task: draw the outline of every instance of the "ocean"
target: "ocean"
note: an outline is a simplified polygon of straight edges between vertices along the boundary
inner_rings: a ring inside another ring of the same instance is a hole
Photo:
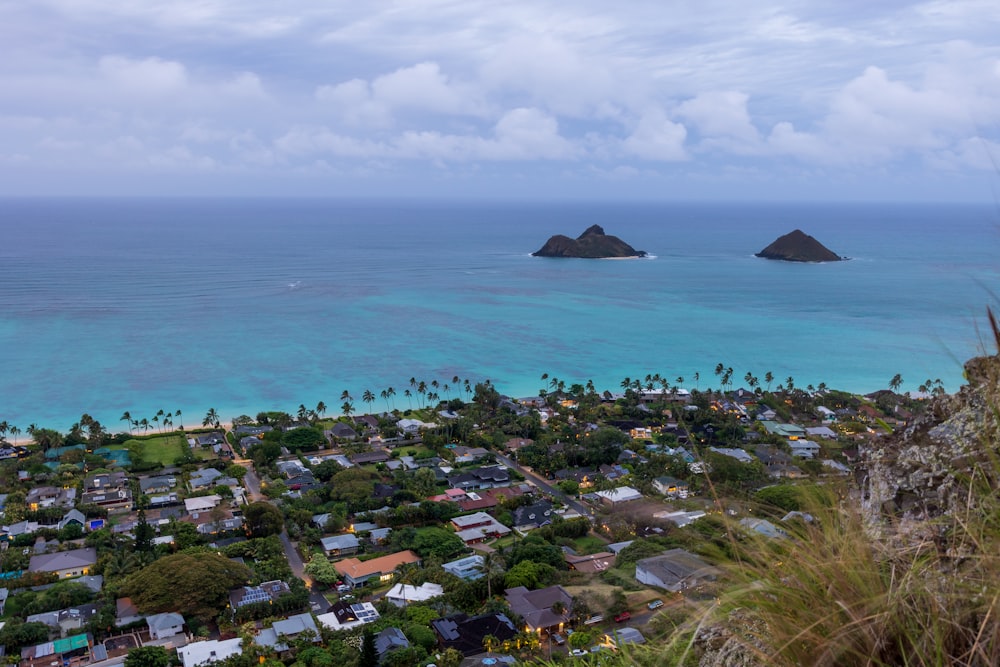
[[[984,350],[985,307],[997,303],[1000,212],[996,207],[967,205],[550,203],[240,199],[0,199],[0,419],[24,429],[31,423],[66,431],[85,412],[117,431],[124,410],[137,419],[182,409],[181,423],[191,427],[212,407],[224,418],[327,403],[329,415],[339,413],[345,389],[354,397],[355,411],[384,410],[383,390],[394,389],[387,406],[404,409],[420,401],[409,380],[423,381],[443,398],[460,395],[459,384],[490,379],[501,392],[516,396],[537,395],[548,377],[618,391],[622,380],[657,373],[690,388],[718,387],[717,363],[733,368],[736,387],[747,372],[803,387],[820,384],[862,393],[882,388],[899,372],[904,392],[939,377],[949,391],[962,384],[962,362]],[[531,258],[551,234],[578,235],[593,223],[650,254],[651,258],[623,261]],[[797,227],[852,261],[811,265],[760,260],[752,254]],[[361,401],[365,389],[378,397],[372,405]]]

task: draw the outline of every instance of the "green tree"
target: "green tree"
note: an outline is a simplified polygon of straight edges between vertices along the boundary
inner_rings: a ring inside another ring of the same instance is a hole
[[[130,576],[122,587],[124,595],[131,597],[138,609],[145,614],[172,611],[182,608],[186,613],[202,620],[214,618],[223,606],[231,589],[247,583],[251,574],[248,568],[212,551],[191,550],[164,557]]]
[[[281,511],[269,502],[259,501],[250,504],[244,510],[244,518],[248,532],[253,538],[260,538],[279,534],[283,531],[284,521]]]
[[[545,563],[538,563],[528,560],[523,560],[508,570],[504,578],[505,586],[509,588],[523,586],[529,589],[534,589],[546,586],[553,580],[556,571],[554,567]]]
[[[362,643],[358,665],[360,667],[378,667],[378,656],[373,633],[368,628],[363,633]]]
[[[420,530],[413,542],[412,547],[421,557],[425,558],[433,556],[443,560],[451,557],[465,550],[465,544],[456,534],[443,528],[431,527]]]
[[[332,585],[341,577],[325,555],[316,552],[305,567],[305,573],[312,577],[316,581],[325,585]]]
[[[125,667],[168,667],[170,664],[170,656],[162,646],[142,646],[142,647],[131,649],[127,655],[124,662]]]
[[[155,531],[153,527],[148,524],[144,510],[140,509],[138,512],[137,523],[134,533],[135,538],[134,551],[142,553],[150,552],[153,547],[153,539],[155,535]]]
[[[0,631],[0,644],[11,650],[42,643],[48,639],[49,627],[43,623],[38,622],[22,623],[15,621],[9,621]]]

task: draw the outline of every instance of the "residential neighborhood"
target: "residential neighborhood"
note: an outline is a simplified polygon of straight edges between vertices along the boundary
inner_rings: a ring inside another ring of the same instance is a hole
[[[426,408],[355,414],[349,399],[340,417],[326,417],[325,408],[234,417],[227,425],[207,414],[203,428],[140,431],[130,418],[121,434],[93,428],[64,433],[35,427],[29,442],[8,443],[0,430],[0,510],[0,659],[26,667],[115,665],[140,648],[163,653],[186,667],[272,665],[473,665],[573,659],[644,642],[663,630],[657,617],[683,615],[690,603],[711,599],[727,582],[727,568],[710,544],[729,535],[724,520],[756,539],[785,539],[788,527],[805,516],[789,499],[797,488],[849,476],[870,441],[906,425],[921,408],[921,400],[884,391],[864,398],[818,388],[796,389],[791,378],[772,393],[752,377],[751,389],[688,390],[664,387],[652,379],[624,383],[620,394],[555,383],[531,398],[504,397],[488,382],[469,387],[468,401],[457,397]]]

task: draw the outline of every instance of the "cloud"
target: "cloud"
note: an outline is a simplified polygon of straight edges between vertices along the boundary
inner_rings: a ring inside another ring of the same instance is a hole
[[[626,154],[647,160],[662,161],[676,161],[688,159],[684,145],[687,135],[687,131],[684,125],[670,121],[662,110],[651,109],[641,117],[636,128],[629,137],[624,140],[622,146]]]
[[[138,96],[163,96],[175,94],[183,90],[187,84],[186,68],[178,62],[164,60],[154,57],[138,60],[116,55],[109,55],[101,58],[98,64],[101,74],[117,89]]]

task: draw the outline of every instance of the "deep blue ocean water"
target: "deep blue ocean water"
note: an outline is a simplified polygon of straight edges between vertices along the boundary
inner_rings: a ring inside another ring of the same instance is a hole
[[[995,207],[950,205],[515,204],[298,200],[57,199],[0,201],[0,418],[24,429],[30,422],[65,430],[85,411],[115,430],[125,409],[136,418],[181,409],[189,427],[214,406],[223,418],[270,409],[294,410],[324,401],[335,414],[347,389],[363,412],[362,392],[395,388],[395,407],[407,408],[408,378],[451,385],[451,379],[492,380],[503,393],[537,395],[543,374],[616,391],[623,378],[658,373],[691,387],[717,386],[716,363],[732,366],[737,384],[746,372],[794,378],[796,386],[821,383],[858,392],[884,388],[893,374],[902,373],[904,391],[939,377],[950,391],[961,385],[961,363],[980,351],[986,308],[1000,291],[1000,213]],[[540,259],[528,256],[555,232],[576,236],[592,223],[655,256],[650,259],[625,261]],[[816,265],[775,262],[752,257],[777,237],[798,227],[853,261]]]

